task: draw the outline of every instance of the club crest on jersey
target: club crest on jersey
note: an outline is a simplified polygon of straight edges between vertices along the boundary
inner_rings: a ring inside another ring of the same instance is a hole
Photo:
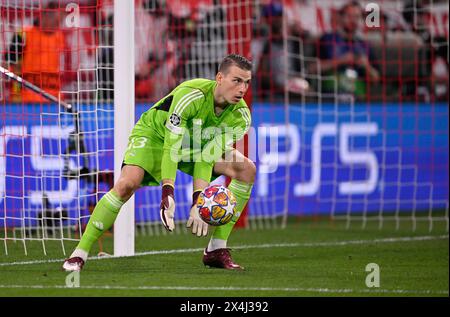
[[[176,113],[172,113],[169,119],[170,123],[174,126],[177,127],[181,124],[181,120],[180,115],[179,117]]]

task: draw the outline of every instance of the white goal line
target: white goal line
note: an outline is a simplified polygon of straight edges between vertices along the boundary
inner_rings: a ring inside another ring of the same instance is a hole
[[[319,288],[314,288],[290,287],[286,288],[266,287],[240,287],[236,286],[230,287],[223,287],[219,286],[215,287],[174,286],[133,286],[107,285],[99,285],[81,286],[76,288],[72,288],[61,285],[0,285],[0,289],[20,289],[24,288],[31,289],[64,289],[68,290],[72,289],[79,290],[85,290],[89,289],[98,290],[116,290],[139,291],[152,290],[159,291],[163,290],[188,291],[266,291],[289,292],[302,292],[325,293],[335,293],[344,294],[348,293],[381,294],[426,294],[431,295],[436,294],[445,295],[449,293],[447,290],[413,290],[391,289],[341,289]]]
[[[440,235],[436,236],[427,236],[405,237],[396,237],[365,240],[351,240],[343,241],[323,242],[289,243],[262,244],[254,245],[244,245],[229,247],[232,249],[253,249],[272,248],[295,247],[316,247],[337,246],[358,245],[365,244],[384,243],[407,242],[437,240],[448,239],[450,235]],[[204,251],[204,248],[186,248],[184,249],[158,250],[139,252],[135,253],[132,257],[167,254],[192,253]],[[28,261],[14,262],[0,263],[0,267],[6,266],[25,265],[31,265],[49,263],[62,262],[66,259],[51,259],[47,260],[42,260]],[[99,260],[126,257],[122,256],[117,257],[113,256],[96,256],[87,258],[90,260]]]

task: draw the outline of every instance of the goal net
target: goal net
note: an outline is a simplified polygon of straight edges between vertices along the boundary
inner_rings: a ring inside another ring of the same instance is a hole
[[[250,230],[284,226],[289,218],[324,217],[363,227],[375,221],[381,229],[387,223],[410,226],[413,230],[423,223],[431,230],[441,224],[448,229],[448,1],[390,0],[360,2],[359,9],[343,8],[347,1],[309,0],[135,0],[135,119],[183,80],[200,77],[213,79],[222,58],[231,51],[251,58],[254,65],[252,87],[246,96],[252,112],[252,126],[243,143],[236,145],[257,164],[257,175],[245,223]],[[4,71],[0,75],[0,237],[6,254],[11,243],[20,243],[27,254],[31,240],[40,243],[44,252],[49,242],[59,243],[64,253],[66,241],[78,241],[96,203],[113,185],[114,155],[114,82],[120,86],[120,79],[114,79],[113,0],[29,0],[0,0],[0,65]],[[160,188],[141,188],[135,195],[136,234],[167,234],[159,219]],[[175,193],[177,205],[175,234],[184,233],[191,202],[192,179],[179,171]],[[359,30],[350,44],[340,33],[346,22]],[[34,90],[5,73],[17,75],[41,90]],[[42,91],[54,97],[44,97]]]
[[[370,222],[374,222],[381,228],[389,222],[397,229],[403,224],[414,230],[422,223],[431,231],[437,223],[448,230],[448,79],[448,1],[328,1],[271,1],[262,8],[261,19],[267,22],[263,31],[270,35],[259,36],[262,68],[261,92],[266,94],[262,99],[263,105],[275,95],[279,97],[279,106],[288,105],[283,115],[276,114],[279,119],[278,124],[287,131],[281,134],[286,145],[284,157],[278,153],[279,164],[285,165],[289,188],[283,189],[288,201],[288,214],[346,220],[347,227],[355,224],[364,227]],[[282,175],[275,172],[263,178],[265,187],[258,187],[259,195],[272,197],[279,187],[270,187],[271,175]],[[264,163],[270,168],[274,157],[269,155],[266,163],[260,156],[259,163]],[[274,112],[272,107],[268,113],[273,118]],[[267,89],[275,92],[267,96]],[[254,101],[254,109],[260,108]]]
[[[0,235],[6,254],[11,243],[22,244],[26,255],[30,251],[28,247],[31,241],[39,241],[45,254],[50,240],[60,244],[65,254],[65,242],[78,240],[98,199],[111,188],[113,179],[113,109],[112,105],[113,69],[112,23],[101,14],[108,9],[108,4],[101,1],[2,1],[0,3],[0,62],[3,70],[0,76],[0,149]]]
[[[247,53],[249,41],[254,68],[251,99],[253,125],[247,140],[247,154],[257,165],[258,174],[249,207],[247,227],[253,229],[285,225],[288,217],[329,217],[334,220],[342,219],[350,224],[366,225],[368,221],[376,221],[380,227],[392,219],[397,228],[403,223],[414,229],[423,221],[431,231],[436,221],[448,227],[448,158],[446,147],[447,140],[448,60],[448,28],[445,23],[449,13],[445,1],[423,4],[418,1],[408,2],[389,0],[375,2],[361,1],[359,6],[360,22],[355,42],[359,48],[347,48],[366,58],[371,67],[362,71],[356,56],[348,65],[330,66],[329,50],[339,50],[340,39],[329,35],[338,32],[345,16],[355,14],[354,8],[341,13],[347,1],[285,1],[194,1],[170,2],[145,1],[137,8],[136,37],[138,79],[137,99],[145,101],[143,111],[176,83],[194,77],[213,78],[220,60],[233,44],[241,45],[237,51]],[[136,218],[151,220],[140,223],[138,232],[164,234],[157,215],[159,188],[148,188],[137,193]],[[177,199],[182,205],[177,215],[181,227],[189,211],[192,184],[189,177],[181,173],[177,177]],[[147,30],[154,27],[162,29],[147,42]]]

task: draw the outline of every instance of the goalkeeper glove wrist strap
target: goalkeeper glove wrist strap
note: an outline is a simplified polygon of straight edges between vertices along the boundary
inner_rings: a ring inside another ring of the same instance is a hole
[[[197,200],[199,196],[202,191],[203,190],[198,190],[194,192],[192,196],[192,206],[196,205],[197,204]]]
[[[164,184],[162,187],[162,195],[163,199],[165,197],[170,196],[174,197],[174,187],[172,185],[168,184]]]

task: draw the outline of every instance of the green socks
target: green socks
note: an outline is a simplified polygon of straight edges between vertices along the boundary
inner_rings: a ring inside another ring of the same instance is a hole
[[[249,200],[253,184],[246,183],[233,179],[229,184],[228,188],[234,195],[236,199],[237,203],[235,208],[236,210],[236,214],[228,224],[216,227],[212,235],[211,239],[227,240],[235,224],[238,220],[242,211]]]
[[[100,199],[95,208],[86,227],[85,231],[76,249],[80,249],[89,253],[92,246],[102,235],[102,234],[112,226],[124,202],[120,200],[116,193],[111,190]]]
[[[76,249],[86,252],[86,257],[91,249],[93,244],[113,225],[124,202],[111,190],[100,199],[95,208],[86,227],[85,231]],[[253,184],[244,183],[233,179],[229,184],[228,188],[234,195],[236,199],[236,213],[232,220],[227,224],[222,226],[216,227],[212,235],[210,245],[207,250],[216,249],[216,241],[218,245],[226,247],[226,241],[230,235],[235,224],[238,220],[242,212],[250,197]]]

